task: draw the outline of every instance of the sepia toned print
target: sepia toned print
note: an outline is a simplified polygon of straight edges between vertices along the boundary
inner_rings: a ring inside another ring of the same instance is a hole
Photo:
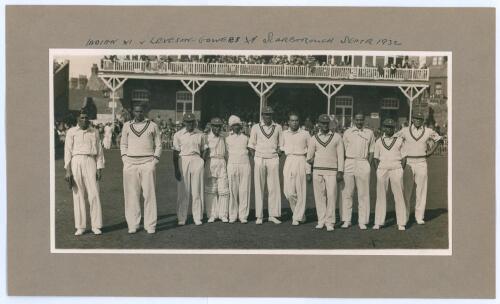
[[[446,53],[325,51],[321,52],[237,51],[228,53],[184,51],[97,51],[91,55],[51,50],[53,86],[53,147],[55,178],[52,251],[60,252],[67,250],[109,252],[133,250],[146,253],[151,249],[164,253],[185,252],[327,254],[419,254],[423,250],[430,254],[451,254],[450,208],[448,174],[450,136],[448,128],[451,110],[449,95],[448,70],[451,66],[451,53]],[[82,122],[96,135],[100,154],[91,149],[82,152],[74,148],[75,131],[82,132]],[[67,166],[82,157],[103,158],[102,165],[81,165],[86,169],[78,172]],[[91,193],[84,209],[84,199],[73,199],[77,191]],[[94,224],[98,208],[96,201],[100,202],[102,225]],[[73,182],[80,179],[92,181],[97,187]],[[87,226],[86,213],[91,215]]]

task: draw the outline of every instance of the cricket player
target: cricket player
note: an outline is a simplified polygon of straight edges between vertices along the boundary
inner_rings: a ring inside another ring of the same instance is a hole
[[[264,107],[262,111],[262,122],[256,124],[252,127],[248,145],[251,154],[254,159],[254,170],[256,217],[257,217],[256,224],[263,224],[263,198],[266,182],[269,194],[268,201],[269,221],[279,225],[282,222],[277,218],[281,216],[281,191],[279,177],[279,156],[281,153],[280,148],[283,144],[283,135],[281,126],[272,121],[273,108],[269,107]]]
[[[229,193],[229,188],[228,177],[226,169],[226,146],[224,137],[221,134],[221,130],[223,123],[220,118],[213,118],[210,123],[211,129],[207,137],[208,149],[204,150],[205,168],[205,208],[209,223],[213,222],[217,219],[221,219],[223,223],[228,223]]]
[[[131,234],[136,233],[139,227],[141,216],[140,200],[141,190],[144,198],[144,229],[150,234],[155,233],[157,221],[157,207],[155,187],[156,179],[156,166],[159,162],[162,150],[161,139],[161,134],[159,128],[155,122],[145,118],[144,111],[145,106],[141,104],[135,104],[133,107],[133,115],[134,119],[125,123],[122,130],[122,134],[120,146],[123,164],[123,180],[125,203],[125,215],[128,226],[128,232]]]
[[[93,233],[97,235],[101,234],[102,222],[102,213],[99,192],[99,186],[98,182],[101,178],[101,171],[104,167],[105,162],[104,157],[103,150],[98,130],[91,126],[87,111],[82,109],[79,114],[77,126],[70,128],[67,133],[65,142],[64,161],[64,167],[66,171],[65,179],[69,184],[73,194],[74,212],[75,227],[76,229],[75,235],[81,235],[85,232],[86,226],[86,216],[85,193],[87,193],[90,209],[91,226]]]
[[[202,224],[204,204],[204,197],[203,193],[204,187],[204,160],[202,157],[205,151],[208,147],[204,134],[196,128],[196,118],[194,114],[190,113],[186,113],[183,118],[184,128],[178,131],[174,136],[173,149],[174,149],[173,160],[176,180],[180,182],[182,194],[177,196],[182,200],[178,206],[177,212],[179,225],[184,225],[187,219],[188,208],[190,199],[192,199],[192,211],[194,223],[198,226]]]
[[[284,193],[290,205],[293,214],[292,225],[297,226],[301,222],[305,222],[306,198],[306,181],[311,182],[311,167],[306,161],[310,136],[309,132],[299,129],[299,116],[292,112],[289,116],[289,129],[283,131],[283,145],[281,148],[284,152],[286,156],[283,172],[284,184]]]
[[[188,206],[184,206],[184,202],[185,200],[184,195],[185,195],[183,179],[177,179],[176,177],[177,185],[177,214],[184,214],[185,211],[187,215],[187,208],[184,212],[183,207],[188,208]],[[181,162],[180,161],[180,156],[175,156],[175,147],[173,147],[173,143],[179,140],[178,136],[179,138],[183,133],[184,135],[185,127],[178,121],[176,121],[176,129],[180,129],[178,131],[173,134],[172,140],[173,156],[178,158],[177,163]],[[185,220],[181,221],[178,221],[178,225],[181,226],[185,225]],[[189,202],[189,197],[188,200]]]
[[[226,148],[228,152],[228,160],[227,171],[229,182],[230,195],[229,208],[229,222],[233,224],[238,218],[242,224],[247,222],[249,211],[251,184],[251,169],[249,159],[249,152],[247,148],[248,144],[248,138],[242,131],[242,124],[239,117],[233,115],[229,117],[228,123],[233,132],[226,138]]]
[[[372,228],[377,230],[385,224],[387,201],[386,196],[388,188],[390,182],[393,195],[395,201],[396,219],[399,230],[405,230],[405,226],[407,221],[406,216],[406,208],[403,191],[403,170],[406,165],[406,159],[404,151],[402,150],[403,142],[402,138],[394,135],[394,129],[397,123],[392,119],[385,119],[382,125],[383,136],[378,139],[375,144],[374,155],[374,159],[377,170],[377,196],[375,210],[375,223]]]
[[[370,211],[370,195],[369,191],[370,185],[370,168],[373,158],[375,139],[373,131],[364,127],[365,118],[363,113],[355,114],[354,121],[355,125],[344,132],[343,141],[345,148],[345,168],[344,183],[342,191],[342,219],[343,223],[342,228],[349,228],[351,225],[354,189],[357,188],[358,204],[358,222],[360,230],[365,230],[369,221]]]
[[[404,139],[403,149],[407,152],[408,166],[411,173],[410,178],[405,179],[404,182],[406,209],[406,219],[409,220],[410,208],[410,200],[414,187],[416,183],[416,192],[415,217],[417,224],[421,225],[425,224],[424,217],[426,204],[428,175],[427,174],[427,162],[426,158],[432,155],[443,140],[434,130],[427,128],[423,125],[424,119],[423,113],[419,112],[415,112],[412,116],[412,123],[409,127],[405,127],[396,134]],[[427,148],[427,143],[430,140],[435,143],[429,152]]]
[[[344,174],[344,147],[341,136],[337,133],[335,133],[329,129],[330,118],[327,114],[323,114],[318,117],[319,132],[311,138],[308,147],[307,162],[313,165],[313,185],[316,208],[318,220],[317,229],[321,229],[326,226],[327,231],[333,231],[336,218],[337,182],[341,182]]]

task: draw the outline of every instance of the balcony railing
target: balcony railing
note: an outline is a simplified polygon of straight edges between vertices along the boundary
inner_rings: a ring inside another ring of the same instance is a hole
[[[106,72],[115,72],[138,73],[170,75],[196,75],[219,76],[241,76],[264,77],[299,78],[319,78],[361,80],[384,80],[407,81],[429,81],[429,69],[397,69],[370,67],[330,66],[290,65],[262,64],[220,63],[186,62],[140,61],[141,60],[119,60],[115,61],[107,60],[102,60],[101,65],[101,71]]]

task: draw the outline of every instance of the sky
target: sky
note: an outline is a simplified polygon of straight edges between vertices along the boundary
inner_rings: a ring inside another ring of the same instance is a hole
[[[71,77],[77,77],[80,75],[85,75],[89,78],[91,73],[91,68],[94,63],[99,65],[100,60],[103,56],[62,56],[54,58],[57,60],[64,60],[66,59],[70,61],[70,68],[69,72]]]

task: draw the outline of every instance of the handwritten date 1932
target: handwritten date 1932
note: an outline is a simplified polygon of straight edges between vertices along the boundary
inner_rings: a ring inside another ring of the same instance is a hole
[[[340,40],[341,45],[342,44],[346,44],[367,45],[371,45],[392,46],[398,46],[402,45],[402,43],[396,40],[390,39],[381,38],[381,39],[370,38],[362,39],[355,37],[349,36],[345,36],[344,38]]]

